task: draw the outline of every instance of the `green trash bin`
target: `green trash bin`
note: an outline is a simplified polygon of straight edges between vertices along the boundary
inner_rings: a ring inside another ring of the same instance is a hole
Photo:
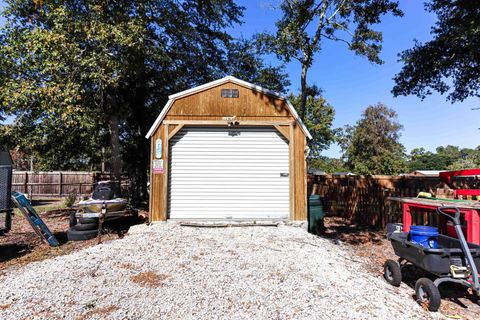
[[[324,214],[322,202],[320,195],[311,195],[308,199],[308,232],[310,233],[317,234],[324,230]]]

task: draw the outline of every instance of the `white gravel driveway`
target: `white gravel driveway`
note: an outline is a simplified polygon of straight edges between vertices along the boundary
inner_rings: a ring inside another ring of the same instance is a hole
[[[6,275],[0,277],[0,319],[177,319],[410,319],[429,318],[430,314],[421,309],[411,298],[412,289],[394,287],[365,271],[347,246],[334,244],[330,241],[310,235],[302,228],[290,226],[270,227],[202,228],[182,227],[172,222],[149,226],[138,226],[124,239],[112,241],[64,256],[36,263],[14,270],[10,269]]]

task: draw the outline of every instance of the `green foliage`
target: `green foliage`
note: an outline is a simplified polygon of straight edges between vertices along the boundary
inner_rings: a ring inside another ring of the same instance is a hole
[[[409,156],[408,166],[410,171],[421,170],[452,170],[474,168],[480,166],[480,150],[478,146],[476,149],[463,148],[463,150],[456,146],[449,145],[444,147],[442,146],[436,148],[436,152],[427,151],[423,148],[416,148],[412,150]]]
[[[480,1],[462,0],[455,1],[447,0],[430,0],[426,5],[427,10],[436,14],[437,20],[431,31],[433,39],[425,43],[415,42],[414,47],[404,51],[399,56],[404,65],[400,73],[395,76],[396,84],[392,91],[395,96],[404,95],[415,95],[423,99],[434,91],[444,94],[448,93],[448,99],[452,102],[461,101],[469,97],[480,97],[480,58],[478,51],[480,44]]]
[[[73,207],[77,198],[77,194],[75,193],[70,193],[66,196],[68,197],[65,197],[63,202],[65,207],[69,208]]]
[[[364,0],[283,0],[280,5],[282,16],[276,23],[277,30],[275,34],[265,33],[258,36],[259,43],[263,44],[264,48],[276,54],[278,58],[287,62],[294,60],[299,61],[302,69],[301,78],[301,87],[302,97],[299,112],[300,118],[304,119],[305,115],[306,97],[308,88],[307,81],[307,74],[314,61],[315,54],[320,52],[324,40],[328,40],[345,43],[350,50],[374,63],[382,63],[379,54],[381,50],[382,33],[371,28],[373,24],[379,24],[381,16],[390,13],[400,17],[402,14],[397,1],[383,0],[376,1]]]
[[[310,161],[319,157],[321,152],[326,149],[334,141],[337,130],[332,129],[332,124],[335,114],[334,108],[323,98],[321,90],[314,86],[309,88],[306,101],[304,122],[312,136],[312,139],[307,142],[310,149],[308,160]],[[289,98],[290,101],[297,111],[301,109],[301,95],[294,96],[292,93]]]
[[[347,126],[340,135],[339,142],[342,149],[347,168],[357,174],[377,174],[394,175],[404,172],[406,168],[405,157],[405,147],[399,142],[401,126],[398,122],[396,112],[383,104],[380,103],[375,105],[367,107],[362,114],[362,118],[357,122],[355,126]]]
[[[417,170],[442,170],[447,167],[449,162],[447,158],[441,155],[427,151],[423,148],[416,148],[411,151],[409,158],[408,165],[410,172]]]
[[[470,169],[478,167],[478,164],[476,163],[471,159],[459,159],[457,160],[447,167],[448,170],[453,170]]]
[[[171,0],[102,1],[88,0],[48,1],[9,0],[3,13],[7,24],[0,31],[0,120],[6,116],[16,117],[13,126],[0,126],[3,138],[10,148],[21,151],[29,157],[33,156],[36,169],[97,169],[100,162],[108,157],[112,167],[119,169],[119,160],[123,159],[123,168],[132,178],[136,193],[133,197],[146,196],[149,147],[145,135],[170,94],[219,78],[230,72],[239,77],[283,92],[288,81],[283,68],[265,65],[249,40],[235,41],[224,30],[240,22],[244,10],[231,0],[211,0],[207,1]]]
[[[226,67],[226,73],[233,76],[254,84],[257,84],[274,91],[281,93],[286,93],[286,90],[290,83],[288,76],[284,69],[284,65],[278,66],[266,65],[262,58],[265,52],[258,48],[254,39],[250,40],[246,39],[240,39],[235,41],[231,41],[227,46]]]
[[[345,166],[345,164],[341,159],[331,158],[323,156],[318,156],[320,157],[310,159],[309,164],[309,168],[314,169],[318,169],[323,171],[328,174],[331,174],[335,172],[346,172],[350,170]]]

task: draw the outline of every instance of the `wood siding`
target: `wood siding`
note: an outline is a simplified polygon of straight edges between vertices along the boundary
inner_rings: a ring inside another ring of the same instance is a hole
[[[234,83],[225,83],[209,89],[175,100],[164,120],[151,137],[151,164],[155,156],[154,144],[157,139],[162,139],[162,156],[165,172],[160,174],[151,173],[150,206],[150,215],[151,221],[163,221],[167,219],[168,165],[169,158],[167,130],[170,134],[170,138],[176,133],[178,124],[171,122],[194,121],[204,121],[205,125],[210,121],[217,121],[216,124],[227,126],[227,121],[223,120],[224,117],[235,117],[241,127],[243,121],[248,121],[248,125],[274,126],[284,137],[287,133],[290,147],[290,191],[290,220],[307,220],[307,205],[306,200],[307,196],[305,150],[306,138],[303,132],[289,111],[285,101]],[[239,98],[221,98],[221,89],[239,89]],[[278,121],[280,125],[274,125]]]
[[[294,193],[295,205],[292,220],[307,220],[307,169],[305,156],[306,138],[302,131],[298,125],[296,125],[293,130],[294,134],[294,152],[293,157],[294,182],[295,188]]]
[[[193,120],[222,120],[222,117],[229,116],[237,116],[237,120],[284,120],[293,119],[289,113],[288,108],[285,101],[262,93],[256,92],[233,83],[226,83],[210,89],[176,100],[164,120]],[[222,89],[239,89],[239,98],[222,98],[220,95]]]
[[[164,174],[154,174],[151,168],[150,175],[151,175],[150,198],[150,217],[151,221],[163,221],[167,219],[166,214],[166,205],[164,199],[163,194],[167,192],[167,188],[164,184]],[[162,157],[164,160],[164,162],[168,162],[168,150],[165,145],[165,140],[164,136],[165,126],[162,124],[157,130],[152,137],[151,144],[151,163],[155,156],[154,146],[157,139],[162,139],[163,144],[162,147]]]

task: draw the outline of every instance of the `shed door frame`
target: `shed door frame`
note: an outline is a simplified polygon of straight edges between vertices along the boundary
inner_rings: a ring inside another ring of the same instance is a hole
[[[289,220],[293,220],[295,216],[294,211],[295,192],[294,161],[294,133],[295,121],[267,121],[263,122],[255,121],[242,121],[235,124],[233,127],[251,126],[272,127],[288,141],[289,155]],[[169,149],[169,140],[175,136],[185,125],[202,127],[200,126],[220,126],[222,127],[230,125],[225,121],[206,121],[202,120],[198,121],[194,121],[190,120],[186,121],[166,120],[164,123],[164,136],[167,137],[164,142],[163,150],[164,154],[164,174],[163,176],[165,189],[168,190],[169,183],[168,176],[169,168],[168,166],[170,154]],[[168,212],[168,192],[163,192],[163,209],[166,219],[169,219]]]

